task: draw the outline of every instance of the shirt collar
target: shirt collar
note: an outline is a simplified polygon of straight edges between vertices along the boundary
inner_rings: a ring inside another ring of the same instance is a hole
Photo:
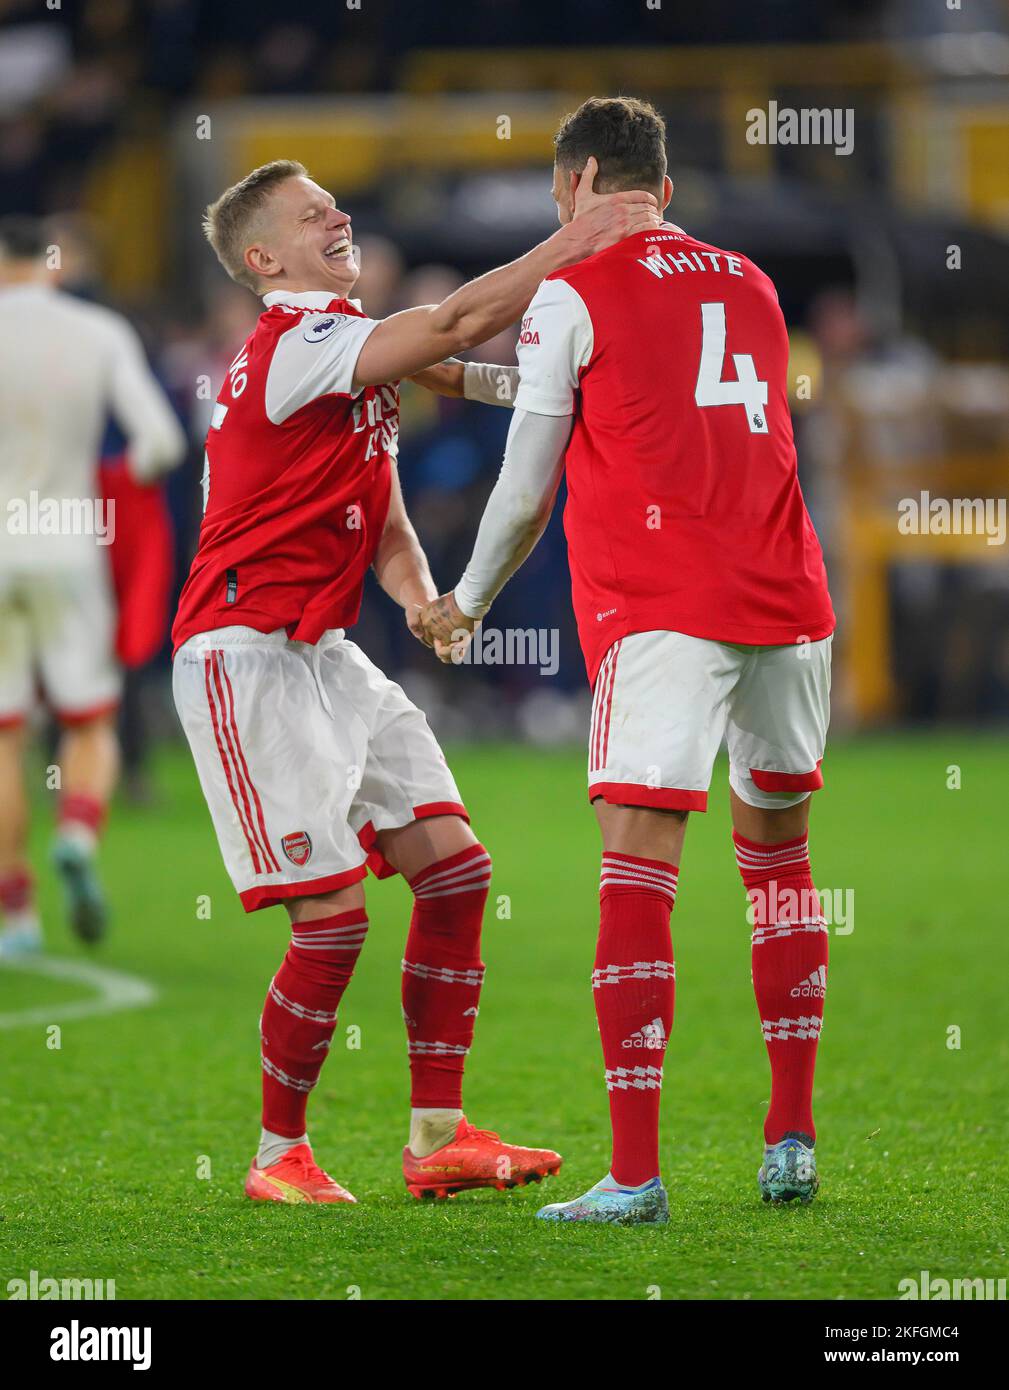
[[[326,291],[317,291],[291,292],[283,290],[270,292],[263,296],[263,303],[268,308],[281,304],[296,307],[315,309],[327,309],[332,302],[341,298]]]
[[[55,287],[50,284],[39,281],[24,281],[0,286],[0,294],[5,296],[36,295],[49,295],[53,293]]]

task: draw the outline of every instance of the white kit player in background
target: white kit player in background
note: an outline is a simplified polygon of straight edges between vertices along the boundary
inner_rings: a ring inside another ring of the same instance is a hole
[[[114,653],[115,611],[108,564],[113,521],[98,493],[97,468],[102,435],[111,415],[126,437],[130,470],[137,481],[149,481],[180,463],[186,446],[183,431],[149,369],[137,333],[120,315],[58,290],[40,226],[30,219],[9,218],[0,227],[0,629],[0,957],[38,949],[41,937],[27,855],[28,810],[23,763],[27,725],[38,688],[60,724],[58,830],[52,853],[67,892],[72,924],[83,939],[98,939],[107,913],[94,869],[94,854],[104,809],[116,782],[119,756],[114,717],[120,694],[120,674]]]

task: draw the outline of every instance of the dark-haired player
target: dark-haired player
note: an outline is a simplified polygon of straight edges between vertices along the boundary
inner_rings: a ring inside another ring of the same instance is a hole
[[[565,514],[575,611],[594,698],[589,743],[588,791],[602,832],[601,919],[593,979],[613,1131],[611,1172],[583,1197],[542,1209],[544,1219],[652,1223],[669,1219],[659,1170],[659,1103],[664,1055],[673,1018],[674,968],[669,925],[688,813],[705,810],[713,763],[723,735],[728,742],[734,848],[751,904],[753,981],[773,1078],[759,1185],[767,1200],[811,1199],[817,1188],[811,1096],[826,977],[828,937],[810,875],[807,839],[809,793],[819,787],[828,713],[832,615],[821,552],[800,493],[787,396],[788,339],[773,284],[747,257],[704,244],[668,222],[546,278],[526,313],[519,349],[519,388],[502,472],[482,519],[472,559],[455,590],[426,609],[421,620],[443,659],[451,659],[542,534],[564,470],[569,495]],[[565,120],[556,138],[554,193],[562,223],[569,221],[587,158],[597,158],[600,188],[650,190],[664,209],[670,200],[663,120],[646,102],[593,98]]]

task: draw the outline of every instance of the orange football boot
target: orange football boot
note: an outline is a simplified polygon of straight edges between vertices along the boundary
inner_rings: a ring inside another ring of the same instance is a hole
[[[310,1146],[304,1142],[290,1149],[280,1160],[262,1169],[257,1168],[254,1159],[245,1183],[245,1194],[252,1199],[290,1203],[356,1203],[356,1198],[332,1179],[314,1160]]]
[[[407,1146],[403,1152],[403,1172],[408,1191],[416,1198],[444,1198],[473,1189],[489,1187],[501,1190],[539,1181],[560,1171],[563,1158],[552,1150],[527,1148],[503,1143],[497,1133],[475,1128],[463,1117],[453,1140],[423,1158],[416,1157]]]

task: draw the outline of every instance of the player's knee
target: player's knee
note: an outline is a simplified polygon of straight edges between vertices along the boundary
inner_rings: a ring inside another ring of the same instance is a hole
[[[789,799],[781,798],[782,804],[775,807],[752,805],[733,794],[732,799],[732,820],[735,831],[746,839],[756,843],[772,845],[795,839],[805,834],[808,828],[810,801],[810,793],[804,793]]]
[[[678,863],[689,813],[685,810],[662,809],[609,804],[600,798],[592,802],[603,839],[604,850]]]
[[[18,756],[26,743],[26,729],[24,721],[12,720],[5,722],[0,722],[0,755]]]
[[[435,893],[439,896],[446,895],[450,891],[466,888],[485,890],[489,888],[493,865],[489,851],[471,832],[457,848],[430,860],[419,872],[409,879],[416,896]]]
[[[307,922],[332,916],[345,912],[363,909],[365,905],[365,894],[362,882],[357,882],[346,887],[329,893],[302,896],[288,900],[285,905],[291,922]]]
[[[118,758],[119,748],[117,717],[116,712],[107,712],[82,718],[59,716],[61,749],[64,756],[75,751],[111,759]]]
[[[487,854],[464,817],[454,814],[421,818],[404,827],[380,832],[376,839],[377,847],[387,861],[412,885],[419,875],[431,871],[440,864],[477,847]]]

